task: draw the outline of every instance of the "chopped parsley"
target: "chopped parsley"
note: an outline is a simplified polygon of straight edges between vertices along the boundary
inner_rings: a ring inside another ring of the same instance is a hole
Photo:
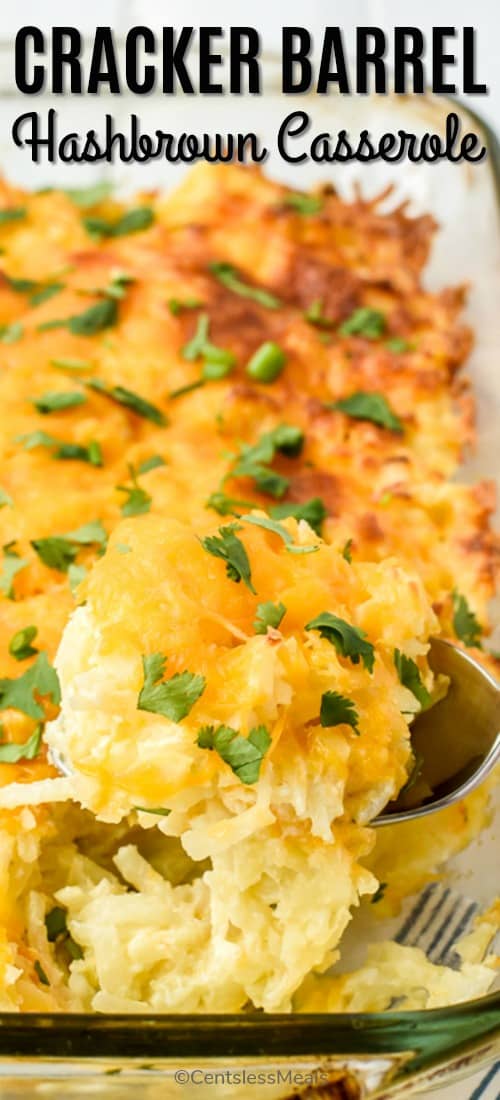
[[[308,216],[318,214],[323,210],[324,200],[319,196],[310,195],[305,193],[290,193],[283,198],[283,204],[290,207],[303,216]]]
[[[37,757],[40,749],[43,725],[38,724],[33,733],[24,743],[20,743],[0,741],[0,763],[9,763],[13,764],[17,763],[21,760],[31,760]]]
[[[215,750],[224,762],[228,764],[242,783],[253,784],[258,781],[261,767],[264,757],[271,744],[271,738],[265,726],[261,725],[250,730],[247,738],[243,737],[235,729],[221,724],[218,728],[211,726],[202,727],[198,734],[197,743],[200,748]]]
[[[9,324],[4,324],[0,325],[0,342],[7,344],[11,344],[20,340],[24,334],[24,329],[21,323],[16,321]]]
[[[50,282],[46,283],[22,278],[9,277],[5,272],[4,275],[10,288],[15,292],[29,295],[29,304],[34,307],[43,303],[65,288],[65,284],[58,282]]]
[[[304,433],[300,428],[284,424],[271,431],[262,435],[255,445],[242,445],[239,454],[235,463],[227,476],[239,478],[249,478],[254,481],[257,489],[277,499],[283,497],[289,486],[289,479],[269,467],[278,452],[289,457],[294,457],[300,454],[304,443]]]
[[[380,882],[376,891],[371,898],[371,904],[376,904],[380,902],[384,898],[388,883],[384,882]]]
[[[116,403],[125,407],[137,415],[154,423],[158,426],[165,426],[167,423],[166,417],[160,409],[136,393],[126,388],[119,385],[115,386],[108,386],[100,380],[91,380],[86,383],[87,387],[103,395]]]
[[[64,948],[67,952],[72,960],[83,958],[83,953],[80,947],[72,938],[67,928],[67,917],[66,910],[59,906],[55,906],[45,917],[45,925],[48,941],[52,943],[56,943]]]
[[[5,490],[0,487],[0,509],[6,506],[13,506],[13,501],[11,497]]]
[[[238,517],[242,516],[242,511],[253,508],[257,505],[254,502],[228,496],[222,489],[211,494],[206,503],[206,507],[212,509],[222,516],[232,515]]]
[[[64,371],[75,372],[87,372],[92,369],[92,365],[90,361],[69,357],[62,358],[54,358],[50,360],[50,364],[56,368]]]
[[[140,463],[137,472],[140,474],[144,474],[156,468],[167,465],[165,460],[160,454],[155,454],[144,460]]]
[[[21,220],[25,218],[27,212],[25,207],[13,207],[0,210],[0,227],[2,227],[13,222]]]
[[[23,661],[38,653],[37,648],[31,645],[38,633],[37,626],[31,625],[17,631],[12,637],[8,647],[10,655],[19,661]]]
[[[38,326],[38,331],[46,331],[57,328],[67,328],[73,335],[91,336],[115,325],[118,318],[118,310],[117,303],[114,298],[106,297],[79,314],[75,314],[63,319],[57,319],[45,322]]]
[[[37,431],[16,437],[16,442],[21,442],[26,450],[30,450],[39,446],[50,448],[55,448],[53,454],[56,459],[76,459],[85,461],[95,466],[103,466],[103,461],[101,447],[97,441],[92,441],[86,446],[70,443],[66,443],[55,437],[43,431]]]
[[[173,400],[177,399],[190,393],[205,385],[205,379],[201,378],[194,381],[169,392],[168,397]]]
[[[168,300],[167,304],[170,312],[174,316],[178,316],[186,310],[200,308],[204,303],[199,299],[192,297],[188,297],[184,299],[180,299],[173,297]]]
[[[84,225],[88,233],[97,240],[105,238],[115,238],[146,230],[154,223],[154,211],[149,207],[137,207],[126,212],[119,219],[112,222],[107,219],[97,216],[88,217],[84,219]]]
[[[404,352],[412,350],[412,346],[406,339],[395,337],[385,341],[385,347],[392,352],[396,354],[404,353]]]
[[[68,578],[70,589],[73,595],[75,594],[77,589],[87,575],[87,572],[84,566],[73,563],[70,563],[68,570]]]
[[[181,350],[182,357],[188,361],[193,361],[203,358],[202,376],[203,380],[217,380],[223,378],[232,370],[236,363],[236,357],[232,352],[218,347],[211,343],[209,339],[209,327],[210,323],[208,314],[204,313],[198,319],[197,327],[194,336]]]
[[[121,512],[124,517],[129,517],[144,514],[150,511],[152,500],[151,495],[138,484],[137,474],[133,465],[129,465],[129,469],[131,480],[131,485],[116,485],[117,491],[126,494],[126,499],[121,506]]]
[[[34,970],[40,982],[44,985],[49,986],[50,984],[49,980],[38,958],[34,963]]]
[[[14,585],[14,580],[17,574],[29,564],[28,560],[21,558],[15,547],[16,547],[15,541],[3,545],[3,568],[0,577],[0,589],[8,599],[15,600]]]
[[[113,184],[105,179],[85,188],[69,189],[64,189],[64,194],[78,207],[84,209],[97,205],[110,196],[113,190]]]
[[[312,545],[298,546],[293,542],[293,537],[287,529],[280,523],[267,517],[252,515],[244,516],[244,522],[260,527],[267,530],[281,538],[285,545],[287,551],[294,554],[308,554],[319,550],[319,545]]]
[[[148,656],[143,656],[144,683],[138,698],[138,709],[159,714],[175,722],[179,722],[190,713],[191,709],[200,697],[205,689],[206,683],[205,677],[186,671],[176,674],[166,681],[163,680],[167,658],[160,653],[155,653]]]
[[[399,433],[403,433],[403,425],[401,421],[392,410],[387,400],[382,394],[359,391],[343,399],[328,403],[327,407],[334,410],[340,411],[355,419],[371,421],[378,426]]]
[[[232,264],[222,261],[209,263],[209,270],[221,284],[234,293],[241,297],[252,300],[266,308],[275,310],[280,307],[281,303],[279,299],[273,294],[267,290],[250,285],[241,279],[236,268]]]
[[[84,525],[77,529],[64,535],[54,536],[32,540],[31,544],[42,562],[47,566],[62,572],[68,572],[69,567],[75,560],[81,546],[95,545],[104,551],[107,541],[107,534],[100,521],[96,520]]]
[[[352,551],[353,539],[349,538],[344,545],[341,552],[343,558],[350,564],[352,564]]]
[[[358,729],[359,717],[354,702],[341,694],[334,691],[327,691],[321,696],[320,719],[320,725],[327,728],[343,724],[349,725],[355,732],[359,732]]]
[[[411,692],[424,709],[431,704],[431,695],[423,683],[421,677],[420,671],[415,661],[404,654],[398,649],[394,649],[394,663],[401,684]]]
[[[335,647],[340,656],[351,660],[353,664],[357,664],[361,661],[371,674],[373,670],[375,655],[373,645],[366,640],[366,633],[362,629],[355,627],[344,620],[328,612],[323,612],[304,626],[307,631],[314,630],[318,631],[322,637]]]
[[[471,610],[465,597],[456,590],[452,593],[453,609],[453,626],[456,636],[461,640],[469,647],[480,647],[482,630],[481,626],[472,610]]]
[[[251,568],[245,546],[237,536],[235,532],[242,529],[240,525],[234,523],[219,528],[218,535],[206,537],[200,540],[203,547],[210,555],[225,561],[227,577],[237,583],[242,581],[252,593],[256,594],[251,579]]]
[[[266,634],[268,627],[277,629],[286,613],[286,606],[281,602],[275,603],[269,601],[257,604],[256,617],[254,623],[254,629],[256,634]]]
[[[362,307],[355,310],[342,324],[339,329],[339,333],[344,336],[353,335],[362,336],[371,340],[380,338],[383,334],[386,327],[386,323],[384,315],[379,311],[366,307]]]
[[[331,328],[334,322],[323,314],[323,303],[322,299],[315,299],[305,312],[304,317],[308,322],[310,324],[322,328]]]
[[[57,673],[50,663],[45,652],[40,652],[31,666],[20,677],[13,679],[0,679],[0,709],[4,710],[10,708],[18,710],[36,720],[44,719],[44,712],[38,701],[38,697],[49,697],[54,705],[59,705],[61,698],[60,687]]]
[[[274,518],[279,519],[290,517],[294,517],[297,521],[305,520],[314,531],[320,536],[322,524],[328,513],[323,501],[318,496],[302,503],[284,502],[274,505],[269,508],[270,515]]]
[[[33,398],[32,402],[38,412],[45,415],[53,412],[57,412],[82,405],[87,401],[86,396],[79,391],[52,391],[44,394],[37,398]]]

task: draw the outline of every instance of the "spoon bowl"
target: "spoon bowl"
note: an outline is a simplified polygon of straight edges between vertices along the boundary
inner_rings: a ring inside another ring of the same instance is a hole
[[[376,827],[423,817],[451,805],[471,792],[485,779],[500,758],[500,687],[489,672],[467,653],[452,643],[439,638],[433,638],[429,653],[429,663],[434,673],[446,676],[449,681],[448,691],[442,699],[416,718],[411,727],[411,741],[416,763],[413,776],[397,798],[371,824]]]

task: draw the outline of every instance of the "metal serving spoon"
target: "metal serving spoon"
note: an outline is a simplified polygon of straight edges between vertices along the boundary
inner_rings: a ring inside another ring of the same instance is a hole
[[[500,758],[500,687],[491,675],[472,657],[448,641],[436,638],[431,641],[429,663],[434,672],[444,674],[450,681],[446,696],[416,718],[411,727],[411,740],[416,761],[415,780],[370,823],[374,826],[382,826],[419,818],[451,805],[475,789],[491,771]]]

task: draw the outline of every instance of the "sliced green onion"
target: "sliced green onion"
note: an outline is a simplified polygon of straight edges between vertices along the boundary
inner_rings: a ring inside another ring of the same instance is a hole
[[[286,360],[286,355],[280,346],[273,342],[269,341],[260,346],[251,358],[247,365],[247,374],[256,381],[264,383],[271,383],[280,375],[284,367]]]

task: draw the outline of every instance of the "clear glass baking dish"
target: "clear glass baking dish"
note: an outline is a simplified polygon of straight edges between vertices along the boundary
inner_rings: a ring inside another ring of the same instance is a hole
[[[446,1009],[376,1014],[277,1016],[28,1015],[0,1014],[0,1094],[3,1100],[27,1096],[54,1097],[62,1092],[68,1100],[86,1096],[163,1098],[254,1098],[319,1097],[343,1100],[404,1095],[467,1075],[500,1054],[500,996],[499,992]],[[264,170],[298,188],[329,181],[345,194],[359,181],[365,194],[374,194],[392,182],[397,198],[410,198],[412,210],[432,212],[440,226],[427,278],[430,285],[470,283],[468,314],[477,336],[470,366],[478,405],[478,448],[463,471],[464,478],[494,477],[500,468],[500,435],[498,428],[500,377],[495,369],[500,336],[499,283],[500,236],[499,231],[500,149],[492,131],[465,109],[440,97],[281,97],[278,66],[270,59],[264,68],[265,95],[258,97],[176,97],[175,101],[149,95],[139,104],[130,97],[92,99],[40,97],[31,105],[5,87],[0,103],[0,160],[5,175],[35,189],[44,185],[83,186],[97,178],[111,178],[123,189],[171,187],[187,167],[160,164],[97,167],[32,165],[27,152],[15,150],[9,136],[13,120],[26,109],[56,107],[61,132],[97,127],[107,111],[115,116],[117,127],[125,128],[128,115],[138,111],[144,130],[211,131],[255,130],[269,146],[282,119],[292,110],[307,110],[312,118],[312,131],[367,128],[374,134],[390,129],[442,131],[448,110],[458,110],[464,130],[478,130],[489,152],[485,162],[476,166],[385,164],[339,166],[286,165],[272,154]],[[484,907],[496,892],[491,872],[498,864],[498,814],[497,821],[445,869],[445,884]],[[395,930],[378,922],[377,939]],[[9,67],[0,59],[0,80]]]

